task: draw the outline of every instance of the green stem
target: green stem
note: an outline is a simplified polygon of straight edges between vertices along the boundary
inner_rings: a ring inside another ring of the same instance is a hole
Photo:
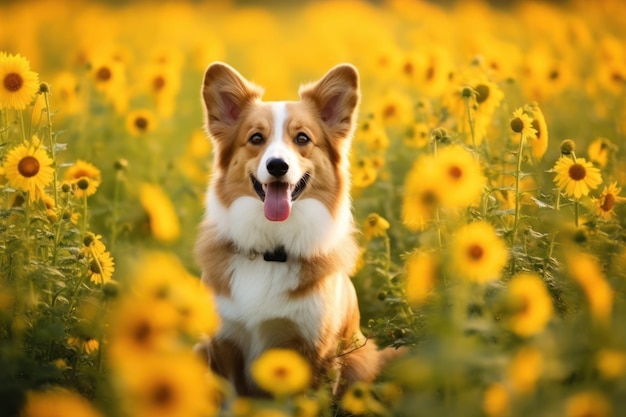
[[[470,130],[472,142],[472,144],[476,157],[478,154],[478,150],[476,146],[475,135],[474,121],[472,117],[470,105],[470,99],[469,97],[465,97],[466,111],[467,111],[468,121],[470,126]]]
[[[574,203],[575,215],[575,226],[578,227],[579,225],[579,199],[575,199]]]
[[[117,231],[118,219],[119,197],[120,190],[121,176],[123,175],[120,169],[116,174],[114,188],[113,204],[112,213],[111,236],[109,247],[112,252],[116,242],[118,230]]]
[[[26,143],[26,137],[25,126],[24,122],[23,111],[21,110],[19,111],[18,111],[21,129],[22,139],[23,139],[23,143]]]
[[[520,187],[521,167],[523,147],[523,142],[524,138],[523,133],[520,133],[520,142],[518,150],[517,159],[517,164],[515,178],[515,212],[514,223],[512,231],[512,243],[515,243],[516,239],[517,230],[519,225],[520,215],[520,204],[521,200],[520,191]]]
[[[83,215],[82,224],[81,234],[83,238],[84,237],[86,233],[87,229],[87,215],[88,213],[87,196],[85,192],[83,195],[83,212],[82,217]]]
[[[50,146],[50,152],[55,165],[54,175],[53,176],[53,195],[55,206],[56,209],[58,196],[57,183],[57,179],[56,154],[56,145],[54,142],[54,137],[52,129],[52,125],[50,111],[49,95],[48,91],[43,93],[45,103],[47,118],[48,135]]]

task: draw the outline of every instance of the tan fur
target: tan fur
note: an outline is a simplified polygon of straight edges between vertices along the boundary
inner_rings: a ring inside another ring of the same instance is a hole
[[[299,285],[287,295],[294,303],[312,294],[330,295],[340,285],[347,299],[341,301],[341,310],[327,316],[330,322],[319,323],[321,330],[317,340],[306,340],[295,321],[285,318],[266,320],[259,325],[260,340],[253,340],[242,325],[226,322],[219,336],[209,342],[206,354],[213,370],[231,381],[239,394],[256,396],[265,394],[250,381],[244,352],[254,342],[266,349],[277,347],[296,349],[309,361],[313,370],[313,388],[324,382],[332,369],[338,369],[340,376],[335,388],[335,395],[341,395],[349,385],[358,380],[373,381],[380,367],[379,353],[374,342],[365,338],[360,331],[360,312],[349,275],[352,271],[359,251],[351,232],[322,253],[300,258],[290,256],[289,261],[299,263]],[[303,86],[300,90],[301,101],[287,103],[288,120],[284,128],[285,141],[297,156],[299,166],[311,176],[302,196],[316,199],[326,206],[332,216],[336,218],[349,202],[348,148],[355,126],[359,94],[358,75],[353,67],[344,65],[333,68],[321,81]],[[258,198],[251,184],[250,174],[256,171],[267,145],[251,145],[248,140],[257,131],[267,138],[272,137],[274,122],[270,105],[260,100],[262,89],[247,81],[226,64],[216,63],[207,68],[202,93],[206,108],[207,129],[215,144],[215,171],[210,184],[222,205],[227,208],[241,195]],[[230,261],[235,254],[262,260],[262,253],[244,253],[231,242],[219,237],[207,219],[201,226],[196,251],[202,271],[202,279],[218,296],[231,297],[231,280]],[[297,146],[291,139],[303,131],[313,140],[305,146]]]

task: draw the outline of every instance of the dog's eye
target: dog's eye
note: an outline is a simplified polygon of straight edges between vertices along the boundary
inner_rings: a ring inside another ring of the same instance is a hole
[[[305,133],[299,132],[301,133],[298,133],[294,140],[295,143],[299,145],[304,145],[310,142],[311,140]]]
[[[248,139],[249,143],[256,145],[262,144],[264,141],[264,137],[259,133],[255,133]]]

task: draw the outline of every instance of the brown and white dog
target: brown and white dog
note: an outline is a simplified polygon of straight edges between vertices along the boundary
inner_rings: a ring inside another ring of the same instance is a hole
[[[313,387],[319,386],[332,371],[337,372],[334,394],[339,395],[355,380],[374,380],[381,365],[380,355],[373,341],[366,340],[360,329],[360,317],[355,290],[349,276],[353,270],[358,251],[353,236],[354,229],[349,192],[348,154],[355,125],[360,97],[358,73],[351,64],[333,67],[320,81],[300,87],[300,101],[263,102],[261,88],[249,82],[230,66],[218,62],[208,66],[201,91],[206,113],[206,128],[214,143],[214,171],[207,194],[207,208],[196,249],[204,283],[213,290],[222,323],[220,330],[205,346],[211,369],[231,382],[239,395],[252,396],[265,395],[251,380],[250,365],[264,350],[277,347],[295,349],[308,360],[313,370]]]

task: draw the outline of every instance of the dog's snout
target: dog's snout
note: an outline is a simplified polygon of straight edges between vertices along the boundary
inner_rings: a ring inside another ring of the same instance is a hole
[[[273,158],[268,160],[266,166],[269,173],[273,176],[277,178],[284,176],[287,172],[289,168],[287,162],[282,159],[278,158]]]

